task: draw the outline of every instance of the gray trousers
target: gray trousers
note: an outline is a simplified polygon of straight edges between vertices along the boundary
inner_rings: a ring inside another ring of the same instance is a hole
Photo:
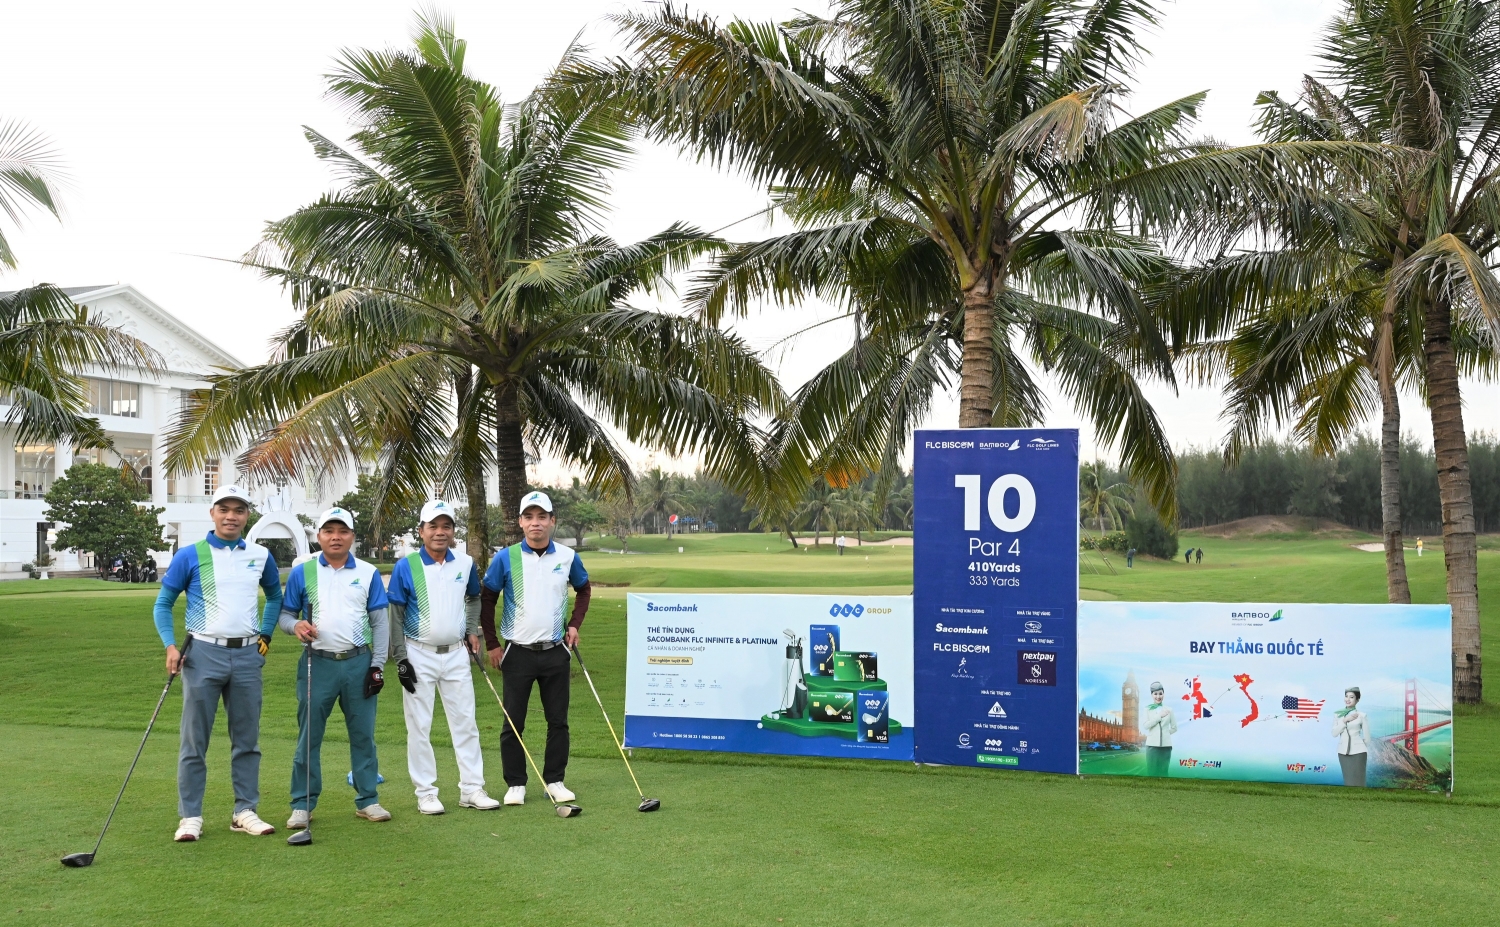
[[[254,646],[231,649],[196,639],[189,649],[182,668],[183,706],[178,774],[179,808],[180,817],[201,817],[207,775],[206,756],[220,699],[226,710],[230,740],[231,777],[235,798],[234,813],[257,807],[261,753],[258,742],[262,695],[262,671],[265,661]]]

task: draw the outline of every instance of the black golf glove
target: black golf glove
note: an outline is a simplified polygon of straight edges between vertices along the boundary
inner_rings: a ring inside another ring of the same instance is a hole
[[[256,645],[258,653],[264,657],[268,654],[272,638],[270,634],[261,634]]]
[[[413,666],[407,659],[397,661],[398,679],[401,685],[407,692],[415,694],[417,677]]]
[[[383,687],[384,682],[383,673],[380,667],[372,665],[367,672],[363,692],[365,698],[369,698],[378,693]]]

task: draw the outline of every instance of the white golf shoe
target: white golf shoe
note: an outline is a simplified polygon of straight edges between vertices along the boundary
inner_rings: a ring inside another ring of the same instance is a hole
[[[286,827],[290,830],[301,830],[307,828],[310,820],[310,812],[305,809],[294,809],[291,814],[287,822]]]
[[[178,842],[194,842],[201,838],[203,826],[203,818],[199,816],[181,818],[173,839]]]
[[[231,822],[231,831],[240,832],[258,836],[273,834],[275,830],[273,826],[259,818],[255,810],[251,809],[245,809],[234,815]]]
[[[488,795],[485,790],[479,789],[461,797],[460,806],[479,810],[492,810],[500,807],[500,802]]]
[[[503,803],[508,806],[517,806],[524,805],[526,790],[524,785],[509,787],[505,794]]]
[[[418,796],[418,809],[420,813],[427,815],[441,815],[445,813],[445,808],[436,795]]]
[[[372,822],[385,822],[391,820],[392,815],[378,803],[373,803],[356,811],[356,817],[362,818]]]
[[[546,787],[553,800],[560,803],[574,801],[576,797],[575,793],[568,789],[560,780],[559,782],[550,783]]]

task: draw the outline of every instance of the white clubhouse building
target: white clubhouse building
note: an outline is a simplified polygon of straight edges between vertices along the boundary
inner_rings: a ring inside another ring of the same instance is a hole
[[[39,444],[17,445],[15,430],[3,424],[10,408],[0,395],[0,572],[20,571],[22,563],[33,562],[55,528],[45,520],[45,492],[77,460],[86,458],[113,465],[128,461],[149,485],[152,505],[166,509],[161,518],[171,549],[155,556],[163,572],[179,540],[191,544],[212,529],[208,516],[208,496],[218,487],[236,480],[235,460],[231,457],[209,462],[202,470],[170,474],[165,467],[165,437],[187,391],[207,386],[205,377],[214,372],[243,367],[242,363],[129,285],[63,288],[75,302],[154,348],[164,359],[163,373],[83,371],[90,379],[91,408],[115,444],[115,451],[79,451],[67,445]],[[259,536],[295,538],[301,532],[295,514],[313,515],[346,493],[354,481],[356,468],[351,464],[348,474],[333,474],[320,485],[266,486],[252,492],[263,516],[254,533]],[[54,570],[76,570],[93,565],[73,551],[52,551]]]

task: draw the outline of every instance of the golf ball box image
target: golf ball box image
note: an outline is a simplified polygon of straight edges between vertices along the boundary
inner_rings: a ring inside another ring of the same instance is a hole
[[[855,595],[629,594],[625,742],[627,746],[910,760],[913,752],[911,597]],[[861,698],[880,704],[861,712]]]

